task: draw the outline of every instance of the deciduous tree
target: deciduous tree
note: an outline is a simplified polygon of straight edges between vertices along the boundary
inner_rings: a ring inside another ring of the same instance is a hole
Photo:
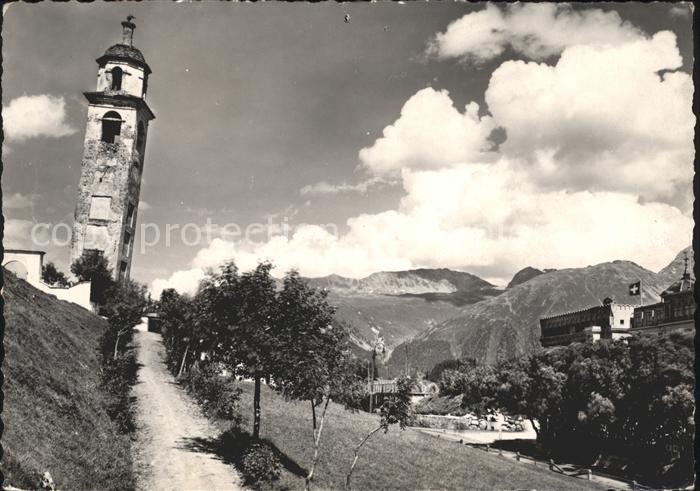
[[[310,489],[319,457],[320,442],[328,406],[332,399],[351,408],[359,405],[362,381],[356,374],[356,370],[348,345],[348,334],[345,326],[334,319],[335,309],[328,304],[326,291],[310,287],[294,270],[285,276],[282,290],[278,293],[276,317],[276,348],[273,353],[274,381],[273,387],[287,398],[308,401],[311,409],[314,450],[311,466],[305,482],[305,488]],[[318,406],[322,407],[317,426],[316,410]]]
[[[49,262],[43,266],[42,271],[42,279],[46,284],[51,285],[55,285],[65,287],[69,285],[68,280],[65,275],[62,271],[58,270],[53,262]]]
[[[397,424],[403,430],[409,424],[412,414],[410,397],[412,380],[407,377],[402,377],[397,380],[397,390],[390,399],[385,400],[380,409],[380,420],[378,426],[369,432],[358,444],[354,450],[354,457],[345,480],[345,489],[350,489],[352,474],[358,462],[360,451],[371,436],[382,429],[386,434],[391,426]]]
[[[71,272],[81,281],[91,281],[91,286],[90,301],[100,306],[104,305],[107,300],[107,294],[114,283],[112,279],[112,273],[107,260],[104,256],[96,251],[90,251],[85,253],[80,257],[71,265]]]

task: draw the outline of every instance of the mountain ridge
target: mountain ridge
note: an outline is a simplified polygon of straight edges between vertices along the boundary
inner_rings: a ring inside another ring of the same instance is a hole
[[[448,319],[456,314],[458,306],[476,302],[501,292],[494,285],[470,273],[442,268],[421,268],[403,271],[387,271],[374,273],[359,279],[348,278],[335,274],[317,278],[304,278],[311,286],[328,290],[328,302],[337,308],[337,317],[350,326],[353,341],[360,349],[371,350],[371,344],[377,336],[381,336],[389,353],[395,346]]]
[[[670,264],[657,273],[649,270],[631,261],[616,260],[582,268],[569,268],[552,271],[538,275],[508,289],[499,295],[460,308],[457,315],[424,331],[411,340],[394,348],[397,353],[409,352],[409,365],[425,372],[441,360],[469,356],[483,362],[492,363],[502,359],[531,353],[539,350],[539,318],[586,308],[600,304],[606,296],[620,303],[634,304],[639,302],[639,297],[630,297],[627,290],[629,284],[641,280],[644,304],[659,301],[659,294],[682,274],[682,265],[679,273],[679,257],[682,263],[683,249]],[[403,370],[405,359],[390,357],[386,364],[390,374],[395,375]]]
[[[323,277],[305,278],[312,286],[330,289],[369,294],[388,294],[392,295],[407,294],[471,292],[475,290],[495,288],[491,283],[470,273],[443,268],[420,268],[402,271],[383,271],[374,273],[362,278],[349,278],[334,274]]]

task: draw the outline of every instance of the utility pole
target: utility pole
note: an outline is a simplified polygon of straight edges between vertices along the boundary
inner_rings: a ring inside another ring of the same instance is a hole
[[[371,368],[370,382],[369,389],[369,413],[373,413],[374,386],[375,363],[375,359],[376,353],[374,345],[373,347],[372,356],[370,364]]]
[[[373,409],[373,369],[371,360],[368,360],[368,380],[369,402],[369,412],[372,413]]]
[[[409,374],[408,357],[408,345],[406,344],[404,344],[405,350],[405,375],[407,378]]]
[[[376,366],[376,356],[378,348],[383,353],[385,353],[384,341],[377,333],[374,340],[372,343],[371,372],[369,383],[369,410],[371,414],[373,412],[374,386],[374,382]]]

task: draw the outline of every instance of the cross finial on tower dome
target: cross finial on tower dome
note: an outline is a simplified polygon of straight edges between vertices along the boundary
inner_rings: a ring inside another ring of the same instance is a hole
[[[123,44],[130,46],[133,46],[133,34],[135,29],[135,25],[132,21],[135,17],[131,14],[127,16],[126,21],[121,22],[123,29]]]

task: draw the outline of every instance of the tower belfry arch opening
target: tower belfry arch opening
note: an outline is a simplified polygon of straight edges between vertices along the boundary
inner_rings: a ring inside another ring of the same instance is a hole
[[[122,87],[123,70],[119,66],[112,68],[111,75],[111,90],[116,91],[120,91]]]
[[[118,143],[121,135],[121,128],[123,121],[120,115],[115,111],[109,111],[102,117],[102,124],[101,141],[108,143]]]

